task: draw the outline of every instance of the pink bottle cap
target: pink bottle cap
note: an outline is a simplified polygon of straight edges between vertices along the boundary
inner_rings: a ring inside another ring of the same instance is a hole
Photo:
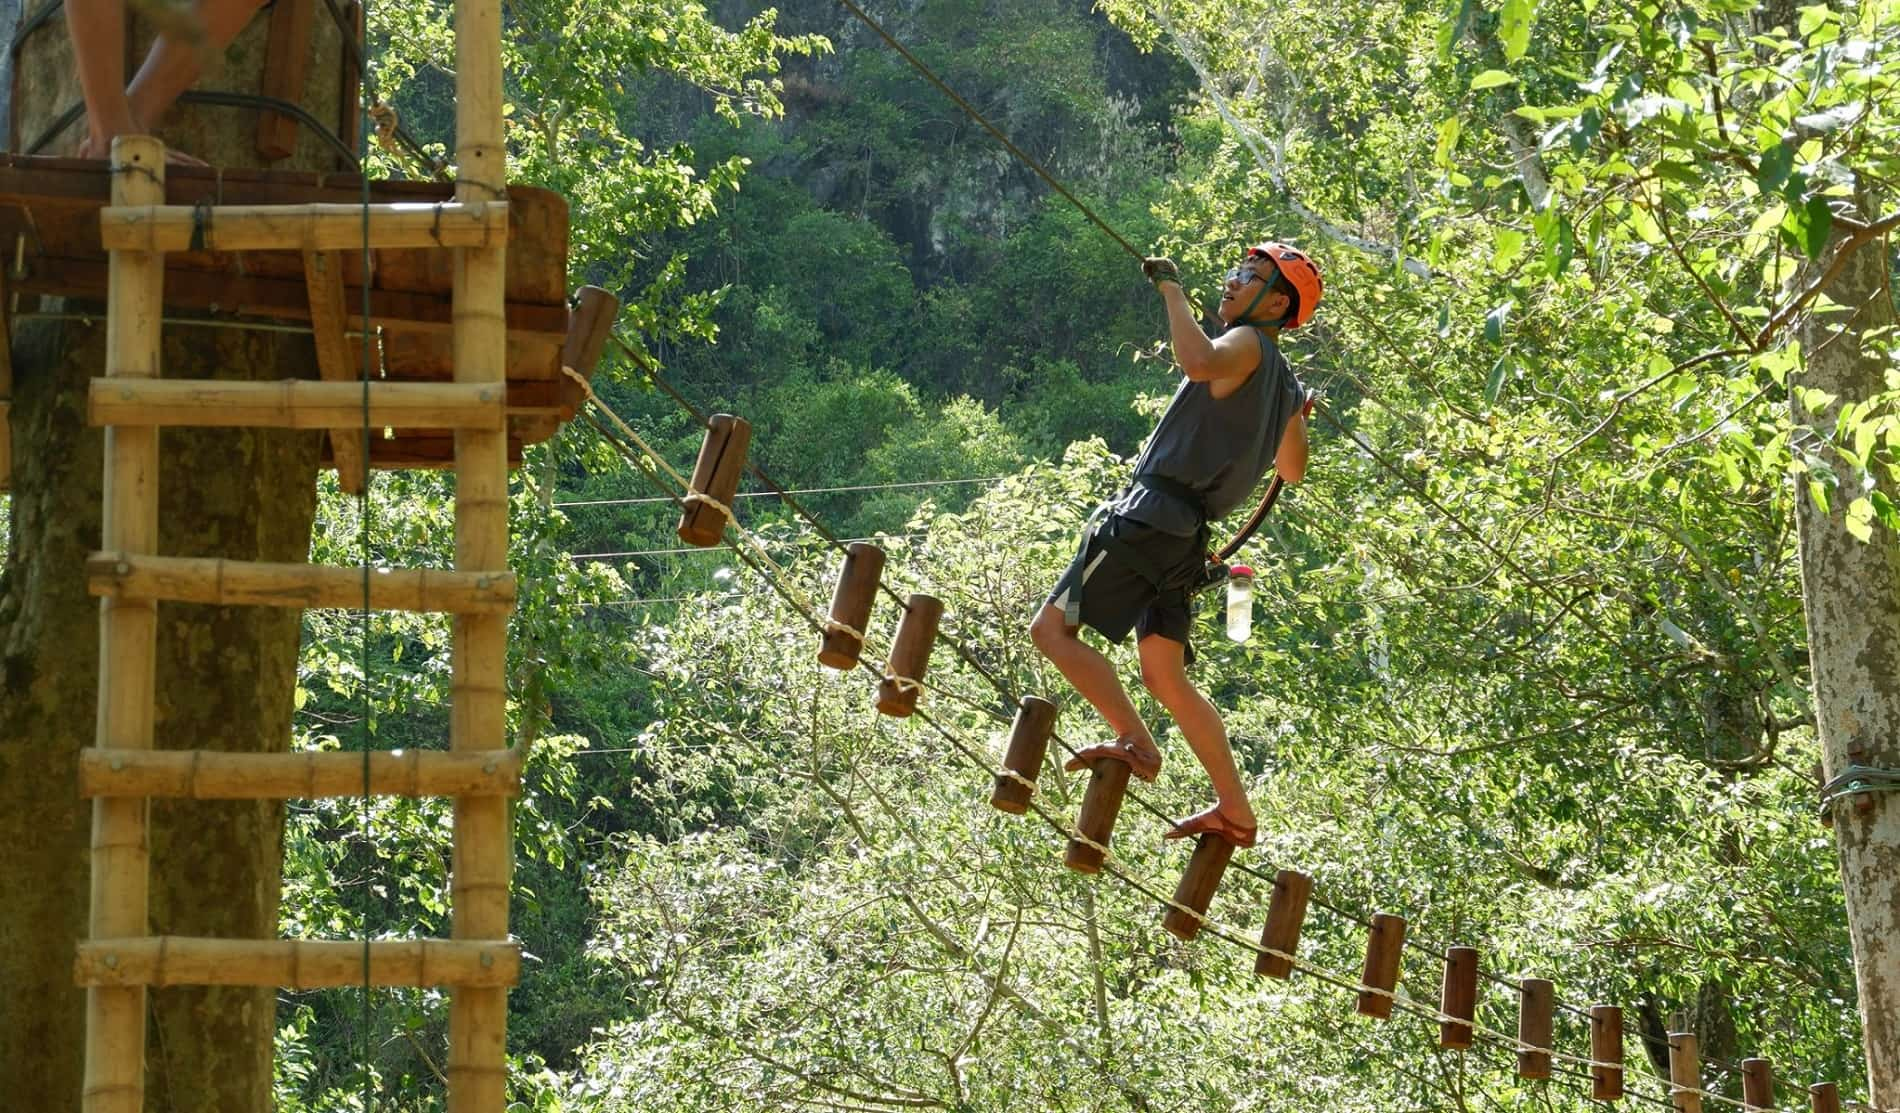
[[[1250,566],[1244,565],[1234,565],[1229,568],[1230,576],[1235,577],[1245,576],[1250,578],[1254,576],[1254,571]]]

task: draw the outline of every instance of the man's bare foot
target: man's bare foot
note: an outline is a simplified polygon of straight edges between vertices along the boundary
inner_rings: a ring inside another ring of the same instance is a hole
[[[1192,837],[1205,833],[1217,835],[1239,848],[1251,848],[1257,843],[1257,823],[1250,818],[1244,822],[1235,820],[1224,814],[1217,805],[1181,821],[1163,837],[1173,839]]]
[[[1136,777],[1146,782],[1152,782],[1157,778],[1162,762],[1162,756],[1152,740],[1125,737],[1087,747],[1079,751],[1064,767],[1069,771],[1078,771],[1091,768],[1096,761],[1104,757],[1116,759],[1128,764]]]
[[[112,140],[117,136],[96,137],[89,134],[78,146],[75,156],[80,159],[87,159],[104,161],[109,159]],[[208,167],[208,163],[182,151],[166,147],[166,161],[169,166]]]

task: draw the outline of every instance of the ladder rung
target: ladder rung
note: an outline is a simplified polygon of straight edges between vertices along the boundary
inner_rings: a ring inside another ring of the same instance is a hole
[[[254,753],[184,750],[145,750],[84,748],[79,756],[79,783],[81,797],[154,797],[200,799],[307,799],[360,796],[364,793],[364,754],[347,752]],[[521,766],[520,751],[446,751],[410,749],[368,754],[368,792],[380,796],[513,796],[519,793]]]
[[[259,986],[305,989],[357,985],[364,983],[365,944],[361,941],[247,940],[161,936],[80,941],[74,967],[76,984],[86,987]],[[440,986],[507,987],[517,983],[520,964],[519,944],[508,941],[430,940],[373,941],[367,944],[368,982],[375,986],[422,987]]]
[[[505,243],[508,233],[508,203],[495,202],[389,203],[362,205],[323,203],[292,205],[197,206],[168,205],[112,206],[101,209],[101,233],[104,249],[141,251],[350,250],[365,247],[365,220],[369,248],[490,247]]]
[[[104,377],[92,379],[89,400],[90,421],[97,426],[124,425],[221,427],[264,427],[302,429],[357,429],[366,422],[373,428],[501,430],[507,417],[505,383],[372,382],[368,386],[368,415],[362,383],[301,380],[241,382]]]
[[[207,604],[350,609],[366,606],[371,610],[469,614],[504,614],[512,611],[517,588],[511,572],[462,572],[427,569],[372,569],[366,577],[361,568],[95,552],[87,561],[89,588],[93,595]]]

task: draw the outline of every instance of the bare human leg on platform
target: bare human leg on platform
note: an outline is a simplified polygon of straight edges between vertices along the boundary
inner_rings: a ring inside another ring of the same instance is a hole
[[[1214,806],[1183,821],[1167,837],[1184,837],[1208,831],[1216,833],[1238,846],[1253,846],[1258,823],[1249,803],[1219,711],[1193,685],[1186,675],[1185,645],[1153,633],[1138,643],[1144,684],[1173,717],[1194,754],[1207,771],[1218,801]]]
[[[1087,766],[1100,757],[1113,757],[1127,762],[1137,777],[1152,782],[1159,773],[1161,754],[1152,736],[1120,682],[1107,658],[1079,638],[1079,628],[1068,626],[1060,608],[1046,604],[1031,625],[1031,639],[1082,696],[1099,712],[1117,737],[1111,742],[1083,749],[1068,766],[1073,769]]]
[[[87,111],[87,133],[77,151],[81,158],[108,158],[112,140],[120,135],[150,133],[182,94],[200,79],[209,61],[216,59],[261,5],[261,0],[201,0],[191,14],[164,28],[129,86],[124,79],[125,21],[123,0],[71,0],[65,5]],[[168,149],[168,162],[203,166],[199,159]]]

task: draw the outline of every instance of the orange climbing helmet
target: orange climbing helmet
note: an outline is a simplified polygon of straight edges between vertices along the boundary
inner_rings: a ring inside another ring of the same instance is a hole
[[[1293,303],[1280,327],[1286,329],[1297,328],[1309,321],[1323,295],[1323,281],[1318,267],[1309,255],[1299,249],[1283,243],[1268,241],[1248,248],[1246,259],[1265,258],[1271,261],[1293,292]]]

